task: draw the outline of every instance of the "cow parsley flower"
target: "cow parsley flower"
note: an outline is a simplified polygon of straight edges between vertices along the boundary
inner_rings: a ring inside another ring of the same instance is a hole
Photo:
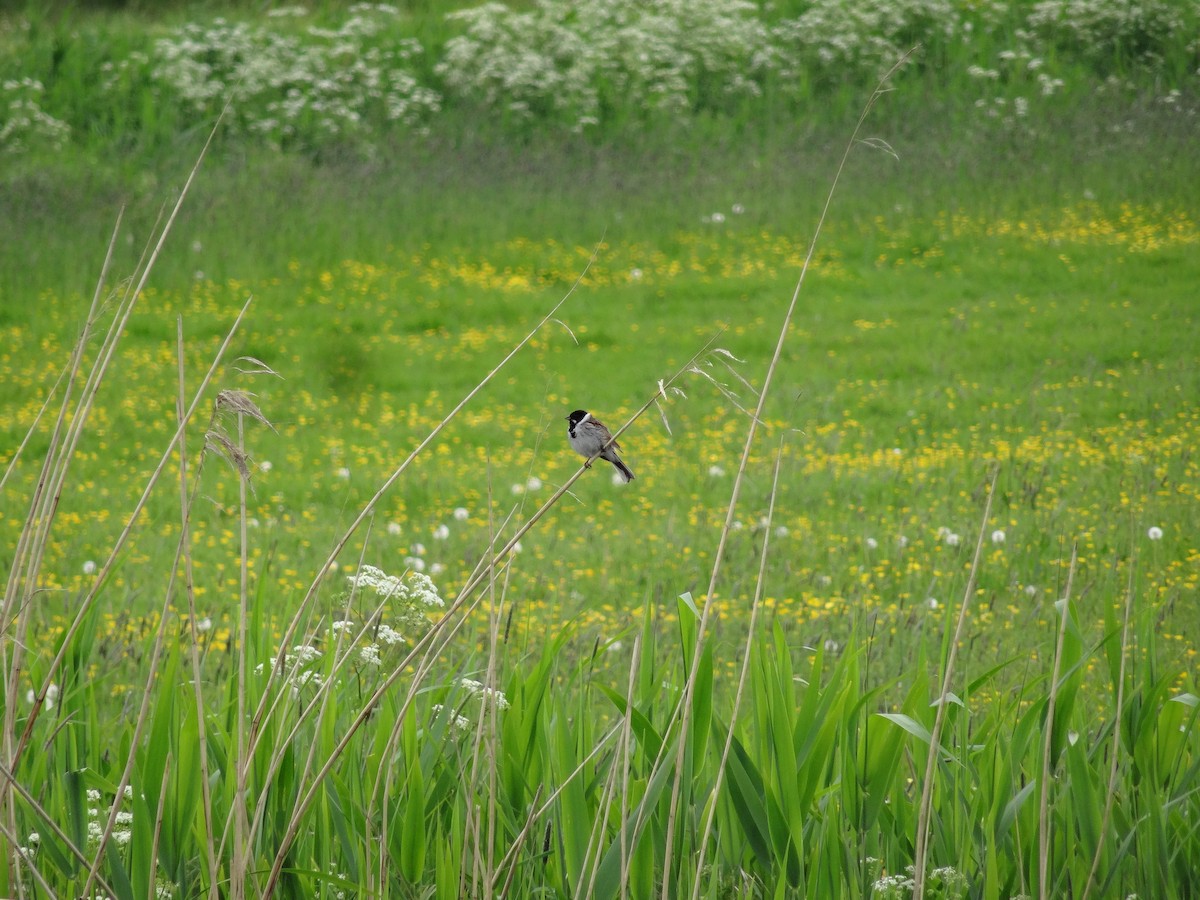
[[[458,684],[474,696],[480,699],[482,704],[486,706],[490,702],[494,702],[499,709],[507,709],[510,704],[503,692],[487,687],[482,683],[471,679],[461,678]]]
[[[360,648],[359,653],[359,660],[362,665],[374,667],[378,667],[382,664],[379,645],[371,644]]]

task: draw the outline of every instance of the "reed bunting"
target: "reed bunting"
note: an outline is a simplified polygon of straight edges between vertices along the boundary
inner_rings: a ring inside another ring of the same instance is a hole
[[[585,467],[590,467],[593,458],[599,457],[612,463],[620,473],[626,484],[634,479],[633,473],[618,456],[619,445],[613,440],[609,429],[585,410],[575,410],[566,417],[568,424],[568,438],[571,446],[576,452],[588,458]]]

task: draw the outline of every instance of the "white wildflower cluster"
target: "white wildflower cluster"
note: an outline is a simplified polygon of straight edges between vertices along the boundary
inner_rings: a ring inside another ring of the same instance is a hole
[[[958,900],[966,895],[968,886],[966,876],[953,867],[939,867],[928,871],[926,878],[926,896],[948,900]],[[911,865],[905,868],[905,874],[881,874],[872,884],[873,896],[887,900],[905,900],[913,896],[914,880],[914,869]]]
[[[253,24],[221,18],[184,24],[144,48],[98,65],[97,102],[75,105],[111,115],[118,126],[135,126],[151,97],[157,122],[211,120],[232,99],[224,129],[258,136],[281,147],[317,150],[326,144],[350,142],[368,148],[388,127],[427,128],[446,103],[486,112],[518,126],[537,121],[564,125],[578,131],[613,122],[636,126],[648,119],[684,120],[695,114],[741,110],[764,93],[810,99],[816,89],[874,80],[916,46],[910,66],[939,72],[946,58],[968,58],[964,67],[979,89],[977,106],[983,117],[1029,129],[1033,105],[1065,90],[1064,73],[1077,72],[1081,60],[1103,77],[1166,73],[1200,48],[1193,5],[1172,0],[1037,0],[1026,3],[941,0],[804,0],[792,16],[751,0],[535,0],[519,3],[492,2],[448,14],[453,35],[430,62],[395,5],[361,3],[350,6],[334,28],[304,23],[311,13],[298,5],[277,6]],[[61,146],[71,133],[38,80],[25,78],[3,82],[0,97],[0,156],[38,145]],[[1163,103],[1181,109],[1179,88],[1165,85]],[[722,224],[724,212],[705,217],[710,224]]]
[[[467,733],[471,730],[472,724],[469,718],[457,713],[451,712],[449,722],[451,731],[456,737]],[[442,704],[434,704],[431,709],[435,716],[439,715],[447,708]]]
[[[460,678],[457,685],[464,690],[472,701],[478,700],[480,714],[486,713],[491,708],[501,711],[509,708],[510,704],[502,691],[489,687],[481,682],[466,678]],[[449,722],[451,733],[457,737],[470,732],[475,724],[470,717],[463,714],[463,709],[449,711]],[[431,708],[436,717],[448,708],[441,704],[436,704]]]
[[[945,0],[887,0],[875,3],[861,3],[854,0],[815,0],[798,18],[781,21],[771,32],[777,49],[780,74],[784,83],[801,83],[807,74],[830,80],[843,80],[851,74],[877,76],[895,63],[918,42],[939,43],[954,41],[963,33],[962,5]]]
[[[18,845],[14,847],[15,855],[18,860],[29,863],[33,862],[40,847],[41,835],[37,832],[31,832],[23,845]]]
[[[356,574],[348,577],[351,588],[360,591],[371,591],[389,602],[394,625],[381,625],[378,637],[379,641],[390,645],[402,641],[404,633],[422,633],[429,628],[429,613],[444,608],[445,604],[430,576],[418,571],[410,571],[404,576],[390,575],[375,566],[363,565]]]
[[[813,86],[876,78],[918,44],[914,65],[935,65],[943,47],[978,47],[978,60],[968,71],[985,88],[977,106],[988,116],[1012,125],[1028,117],[1032,97],[1050,97],[1063,89],[1064,81],[1047,68],[1062,48],[1080,52],[1103,69],[1117,60],[1127,65],[1162,66],[1166,49],[1188,32],[1184,15],[1167,0],[1132,5],[1128,0],[1043,0],[1030,6],[1000,3],[961,4],[948,0],[884,0],[872,4],[849,0],[811,0],[799,15],[766,25],[758,5],[740,0],[660,0],[653,5],[629,0],[540,0],[516,9],[495,1],[449,15],[465,32],[449,41],[436,69],[450,97],[465,97],[515,120],[550,119],[568,122],[576,131],[598,123],[603,114],[660,113],[680,117],[700,109],[719,110],[731,101],[760,95],[767,83],[780,92],[806,94]]]
[[[368,119],[382,119],[416,125],[441,107],[439,93],[418,83],[410,62],[423,51],[416,39],[396,39],[385,34],[388,24],[398,16],[394,8],[383,4],[358,4],[350,9],[351,16],[336,29],[309,27],[301,38],[260,26],[218,18],[207,24],[186,23],[174,33],[158,40],[146,64],[153,82],[165,86],[195,112],[212,117],[232,97],[231,127],[264,136],[281,145],[362,132]],[[128,75],[116,69],[109,77],[115,80]]]
[[[634,0],[541,0],[517,12],[496,1],[449,15],[465,29],[463,34],[450,40],[436,69],[449,90],[518,119],[550,118],[565,121],[576,131],[598,123],[603,109],[614,108],[682,115],[698,107],[719,107],[726,99],[757,95],[771,57],[768,29],[758,17],[756,4],[742,0],[660,0],[652,5]]]
[[[69,137],[70,129],[66,123],[45,112],[41,104],[45,90],[42,82],[26,77],[19,79],[5,80],[0,85],[0,156],[18,154],[37,147],[46,147],[56,150],[61,148]]]
[[[1187,24],[1180,5],[1163,0],[1039,0],[1028,12],[1027,25],[1050,47],[1070,50],[1102,65],[1128,64],[1155,65],[1163,62],[1160,49],[1175,36],[1186,33]]]
[[[121,799],[128,801],[133,797],[132,787],[126,784],[122,798],[114,799],[106,808],[101,805],[103,795],[97,789],[88,789],[86,793],[87,807],[87,841],[90,847],[98,845],[103,835],[113,809],[119,805]],[[125,810],[117,810],[110,839],[118,846],[124,846],[128,844],[132,836],[133,813]]]
[[[255,669],[256,674],[267,674],[283,678],[296,692],[305,687],[320,688],[324,682],[324,675],[313,666],[322,659],[322,652],[309,644],[294,646],[290,654],[286,655],[281,666],[279,657],[271,657],[264,663],[260,663]]]
[[[347,652],[351,654],[353,662],[359,670],[370,669],[382,669],[387,659],[388,651],[397,646],[403,644],[405,640],[401,631],[386,623],[381,623],[372,631],[366,631],[362,636],[365,642],[357,646],[351,646]],[[344,620],[332,623],[331,629],[336,637],[342,637],[346,640],[354,641],[359,632],[351,621]]]
[[[481,701],[481,705],[485,707],[490,704],[495,704],[497,708],[502,710],[509,708],[509,703],[503,692],[489,687],[478,681],[464,678],[459,680],[459,685]]]

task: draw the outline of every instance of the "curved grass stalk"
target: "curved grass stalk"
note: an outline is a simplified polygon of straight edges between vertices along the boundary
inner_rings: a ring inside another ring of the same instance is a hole
[[[43,822],[72,857],[82,866],[89,866],[90,862],[82,850],[77,847],[61,827],[45,809],[35,796],[16,780],[15,772],[0,764],[0,776],[7,785],[11,785],[15,794],[20,797]],[[0,823],[0,832],[6,836],[12,847],[19,846],[20,842],[15,836],[16,832]],[[94,882],[110,896],[115,896],[115,891],[103,878],[97,877]],[[53,896],[54,892],[48,889],[48,896]]]
[[[310,585],[297,610],[280,640],[281,648],[290,645],[319,588],[325,574],[360,527],[373,512],[378,503],[408,469],[413,462],[459,414],[533,338],[554,316],[573,294],[590,268],[599,250],[598,245],[587,264],[569,290],[477,385],[470,390],[410,453],[383,483],[335,543]],[[250,757],[256,752],[265,717],[273,715],[277,707],[277,701],[269,706],[266,694],[254,714],[247,751]],[[285,662],[284,653],[280,653],[277,668],[280,672]]]
[[[209,893],[210,900],[217,900],[220,864],[214,841],[212,794],[209,782],[208,743],[198,633],[196,629],[196,612],[193,559],[191,549],[191,516],[201,483],[198,470],[191,495],[187,490],[188,472],[185,431],[180,431],[179,436],[181,523],[180,545],[183,549],[183,585],[187,603],[189,636],[189,659],[192,669],[193,695],[197,717],[199,762],[201,771],[200,781],[205,828],[205,839],[208,859]],[[178,375],[177,418],[184,422],[185,391],[183,322],[181,317],[177,321]],[[199,469],[204,464],[202,454]]]
[[[534,527],[588,469],[589,459],[522,525],[500,551],[486,561],[466,583],[450,606],[379,686],[349,725],[295,808],[263,889],[262,896],[271,897],[280,876],[288,852],[298,832],[302,818],[315,800],[319,789],[356,734],[360,730],[382,698],[421,653],[426,653],[424,666],[413,675],[413,685],[419,684],[424,674],[434,663],[434,640],[448,641],[447,629],[452,634],[465,620],[465,614],[481,601],[471,599],[482,585],[507,558],[520,539]],[[383,494],[407,468],[418,453],[426,447],[446,425],[550,318],[549,313],[504,359],[480,384],[476,386],[409,456],[379,490],[339,541],[324,568],[329,564]],[[666,389],[688,371],[698,357],[709,349],[715,336],[669,378],[659,382],[654,393],[613,435],[614,440],[661,398],[666,396]],[[319,578],[314,583],[281,643],[286,646],[295,632],[300,617],[315,594]],[[411,689],[398,715],[403,718],[413,697]],[[256,749],[252,743],[248,758],[240,764],[247,764]],[[461,613],[457,623],[451,630],[449,622]],[[267,704],[265,695],[259,709],[266,712]],[[569,293],[550,312],[556,311],[568,297]],[[273,711],[277,706],[276,702],[269,707]]]
[[[1054,720],[1058,696],[1064,644],[1067,628],[1072,590],[1077,561],[1077,545],[1073,545],[1064,598],[1055,605],[1061,603],[1059,632],[1057,638],[1045,719],[1039,791],[1039,855],[1038,859],[1039,873],[1039,899],[1044,900],[1048,897],[1050,839],[1049,804],[1051,769],[1051,756]]]
[[[1110,767],[1104,806],[1098,833],[1102,838],[1098,843],[1080,900],[1088,900],[1096,880],[1103,852],[1103,837],[1108,827],[1116,797],[1121,754],[1122,726],[1126,668],[1128,657],[1129,636],[1134,596],[1134,578],[1136,570],[1136,554],[1130,560],[1130,569],[1124,607],[1120,647],[1121,655],[1118,671],[1118,682],[1115,703],[1114,722],[1110,754]]]
[[[729,721],[729,730],[716,771],[715,781],[711,792],[714,802],[710,803],[699,845],[691,900],[700,900],[701,878],[705,863],[706,852],[711,839],[716,816],[717,805],[715,800],[720,794],[734,738],[734,732],[748,676],[757,622],[764,592],[771,529],[775,508],[784,447],[782,440],[776,457],[762,546],[760,553],[760,562],[741,666]]]
[[[978,575],[987,526],[999,471],[998,467],[992,471],[975,550],[954,633],[951,637],[939,692],[936,714],[931,734],[918,814],[914,853],[913,900],[921,900],[924,896],[929,834],[932,805],[933,784],[940,756],[941,736],[949,704],[946,700],[952,682],[959,646]]]
[[[881,78],[861,112],[836,169],[790,301],[784,315],[772,357],[765,372],[757,403],[750,420],[737,472],[734,479],[726,516],[719,538],[707,592],[698,627],[697,645],[683,691],[681,734],[676,759],[666,833],[661,900],[668,900],[672,882],[670,877],[675,834],[680,807],[687,733],[690,728],[690,714],[701,657],[701,648],[704,641],[729,536],[732,530],[738,501],[751,453],[805,279],[811,266],[815,251],[850,153],[858,142],[858,136],[873,107],[887,91],[886,85],[892,77],[910,58],[915,49],[906,52]]]
[[[83,387],[71,421],[61,442],[57,438],[69,404],[69,389],[64,400],[35,495],[21,537],[0,614],[0,631],[6,631],[18,598],[19,584],[33,584],[46,548],[65,479],[97,392],[109,369],[125,327],[159,257],[229,105],[225,107],[217,119],[152,249],[141,265],[140,273],[125,293]],[[45,681],[37,691],[22,735],[14,742],[16,675],[20,668],[30,604],[23,601],[16,617],[16,637],[12,660],[7,659],[9,641],[1,643],[7,703],[3,731],[4,753],[11,771],[16,771],[45,701],[46,691],[58,672],[74,638],[92,608],[112,566],[131,535],[138,518],[170,458],[170,453],[195,409],[246,310],[245,306],[226,338],[185,419],[171,439],[126,524],[63,637],[60,648],[48,668]],[[103,275],[94,297],[88,324],[76,345],[71,366],[73,382],[82,363],[83,349],[98,307],[103,283]],[[7,806],[9,781],[0,783],[0,806]],[[107,272],[117,233],[114,229],[103,271]]]

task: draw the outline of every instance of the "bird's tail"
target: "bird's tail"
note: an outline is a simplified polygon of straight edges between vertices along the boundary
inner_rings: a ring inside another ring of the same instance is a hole
[[[615,456],[610,460],[621,474],[624,479],[625,483],[631,482],[635,477],[633,472],[621,459]]]

